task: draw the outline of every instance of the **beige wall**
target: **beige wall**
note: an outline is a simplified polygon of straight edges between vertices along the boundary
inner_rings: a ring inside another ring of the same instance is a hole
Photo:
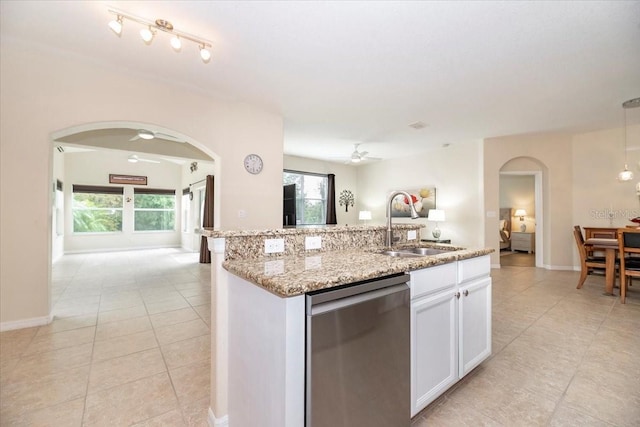
[[[51,252],[51,206],[52,154],[51,133],[89,123],[122,120],[153,124],[187,135],[194,144],[208,153],[220,164],[217,180],[217,225],[223,229],[246,228],[271,228],[280,226],[282,206],[282,164],[283,122],[281,117],[243,104],[217,102],[210,97],[125,74],[121,71],[86,63],[71,55],[41,51],[38,47],[2,39],[0,68],[0,116],[1,120],[0,193],[1,256],[0,263],[0,325],[31,319],[41,320],[50,314],[50,299],[48,295]],[[261,155],[265,162],[264,170],[259,176],[246,173],[243,167],[243,156],[253,152]],[[244,211],[244,217],[239,219],[238,210]]]
[[[336,213],[338,225],[359,225],[357,203],[358,196],[357,185],[356,167],[354,166],[332,162],[327,162],[294,156],[284,156],[284,167],[285,169],[322,174],[335,174],[336,196]],[[348,190],[355,194],[356,202],[356,206],[349,208],[349,211],[345,211],[345,207],[339,205],[337,200],[341,191]]]
[[[640,200],[636,193],[635,186],[640,180],[640,170],[638,163],[640,159],[640,141],[637,136],[640,135],[640,126],[629,127],[628,133],[630,141],[637,141],[638,145],[629,147],[628,158],[629,170],[635,173],[635,179],[625,182],[619,182],[616,175],[623,169],[624,161],[623,136],[622,129],[612,129],[575,135],[573,139],[573,161],[575,165],[573,172],[572,180],[576,183],[574,192],[573,207],[574,221],[576,225],[607,227],[622,227],[631,223],[627,220],[640,215]]]
[[[445,210],[446,221],[438,224],[442,232],[440,239],[451,239],[453,244],[468,247],[484,247],[483,210],[483,189],[482,142],[455,144],[445,148],[428,151],[421,155],[371,163],[357,168],[358,193],[356,198],[358,210],[372,210],[373,224],[386,224],[386,199],[391,190],[408,190],[428,186],[436,187],[436,208]],[[406,219],[394,219],[394,223],[416,221],[427,226],[421,230],[421,238],[432,238],[431,231],[435,225],[421,218],[416,220]]]

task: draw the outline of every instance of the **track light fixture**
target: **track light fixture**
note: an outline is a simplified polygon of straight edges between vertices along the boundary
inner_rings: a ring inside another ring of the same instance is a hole
[[[142,39],[147,45],[151,44],[158,30],[165,32],[173,36],[171,39],[170,44],[174,51],[179,52],[182,48],[182,41],[186,40],[197,43],[201,58],[204,63],[208,63],[212,57],[210,52],[211,44],[204,40],[195,36],[175,30],[171,22],[163,19],[158,19],[151,21],[118,11],[110,8],[109,12],[117,17],[108,23],[109,27],[117,36],[121,37],[123,26],[123,21],[126,19],[135,22],[144,26],[140,31],[140,35]]]

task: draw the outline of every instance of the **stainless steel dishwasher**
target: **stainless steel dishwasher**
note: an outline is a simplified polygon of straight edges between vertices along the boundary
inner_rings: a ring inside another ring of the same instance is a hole
[[[408,274],[400,274],[329,290],[310,293],[306,295],[306,378],[305,419],[307,427],[398,427],[410,425],[410,320]]]

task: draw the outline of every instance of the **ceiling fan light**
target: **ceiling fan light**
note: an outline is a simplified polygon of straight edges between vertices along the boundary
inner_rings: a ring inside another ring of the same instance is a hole
[[[118,36],[121,36],[122,30],[122,16],[118,15],[116,20],[114,20],[110,21],[108,25],[109,25],[110,29]]]
[[[171,40],[170,43],[173,49],[177,52],[181,51],[182,45],[181,41],[179,36],[175,35]]]
[[[153,139],[155,136],[153,132],[143,129],[139,130],[138,131],[138,137],[142,139],[149,140]]]
[[[352,157],[351,162],[353,163],[357,163],[361,162],[361,158],[359,157],[354,157],[356,156]]]
[[[146,28],[144,28],[140,30],[140,35],[142,39],[146,44],[150,44],[154,38],[154,34],[150,27]]]
[[[127,162],[133,163],[137,163],[138,161],[138,159],[136,155],[133,155],[129,156],[127,160],[129,161]]]
[[[203,45],[201,45],[200,50],[200,55],[203,62],[207,63],[209,62],[211,58],[211,54],[209,50]]]

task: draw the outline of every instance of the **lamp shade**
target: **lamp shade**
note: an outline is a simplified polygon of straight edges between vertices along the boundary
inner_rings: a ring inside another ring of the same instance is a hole
[[[371,211],[359,211],[359,220],[371,220],[372,218],[372,216]]]
[[[522,209],[517,209],[515,212],[514,216],[521,217],[525,216],[527,215],[526,210]]]
[[[444,210],[434,209],[429,209],[428,214],[428,221],[440,222],[445,221],[445,214]]]

